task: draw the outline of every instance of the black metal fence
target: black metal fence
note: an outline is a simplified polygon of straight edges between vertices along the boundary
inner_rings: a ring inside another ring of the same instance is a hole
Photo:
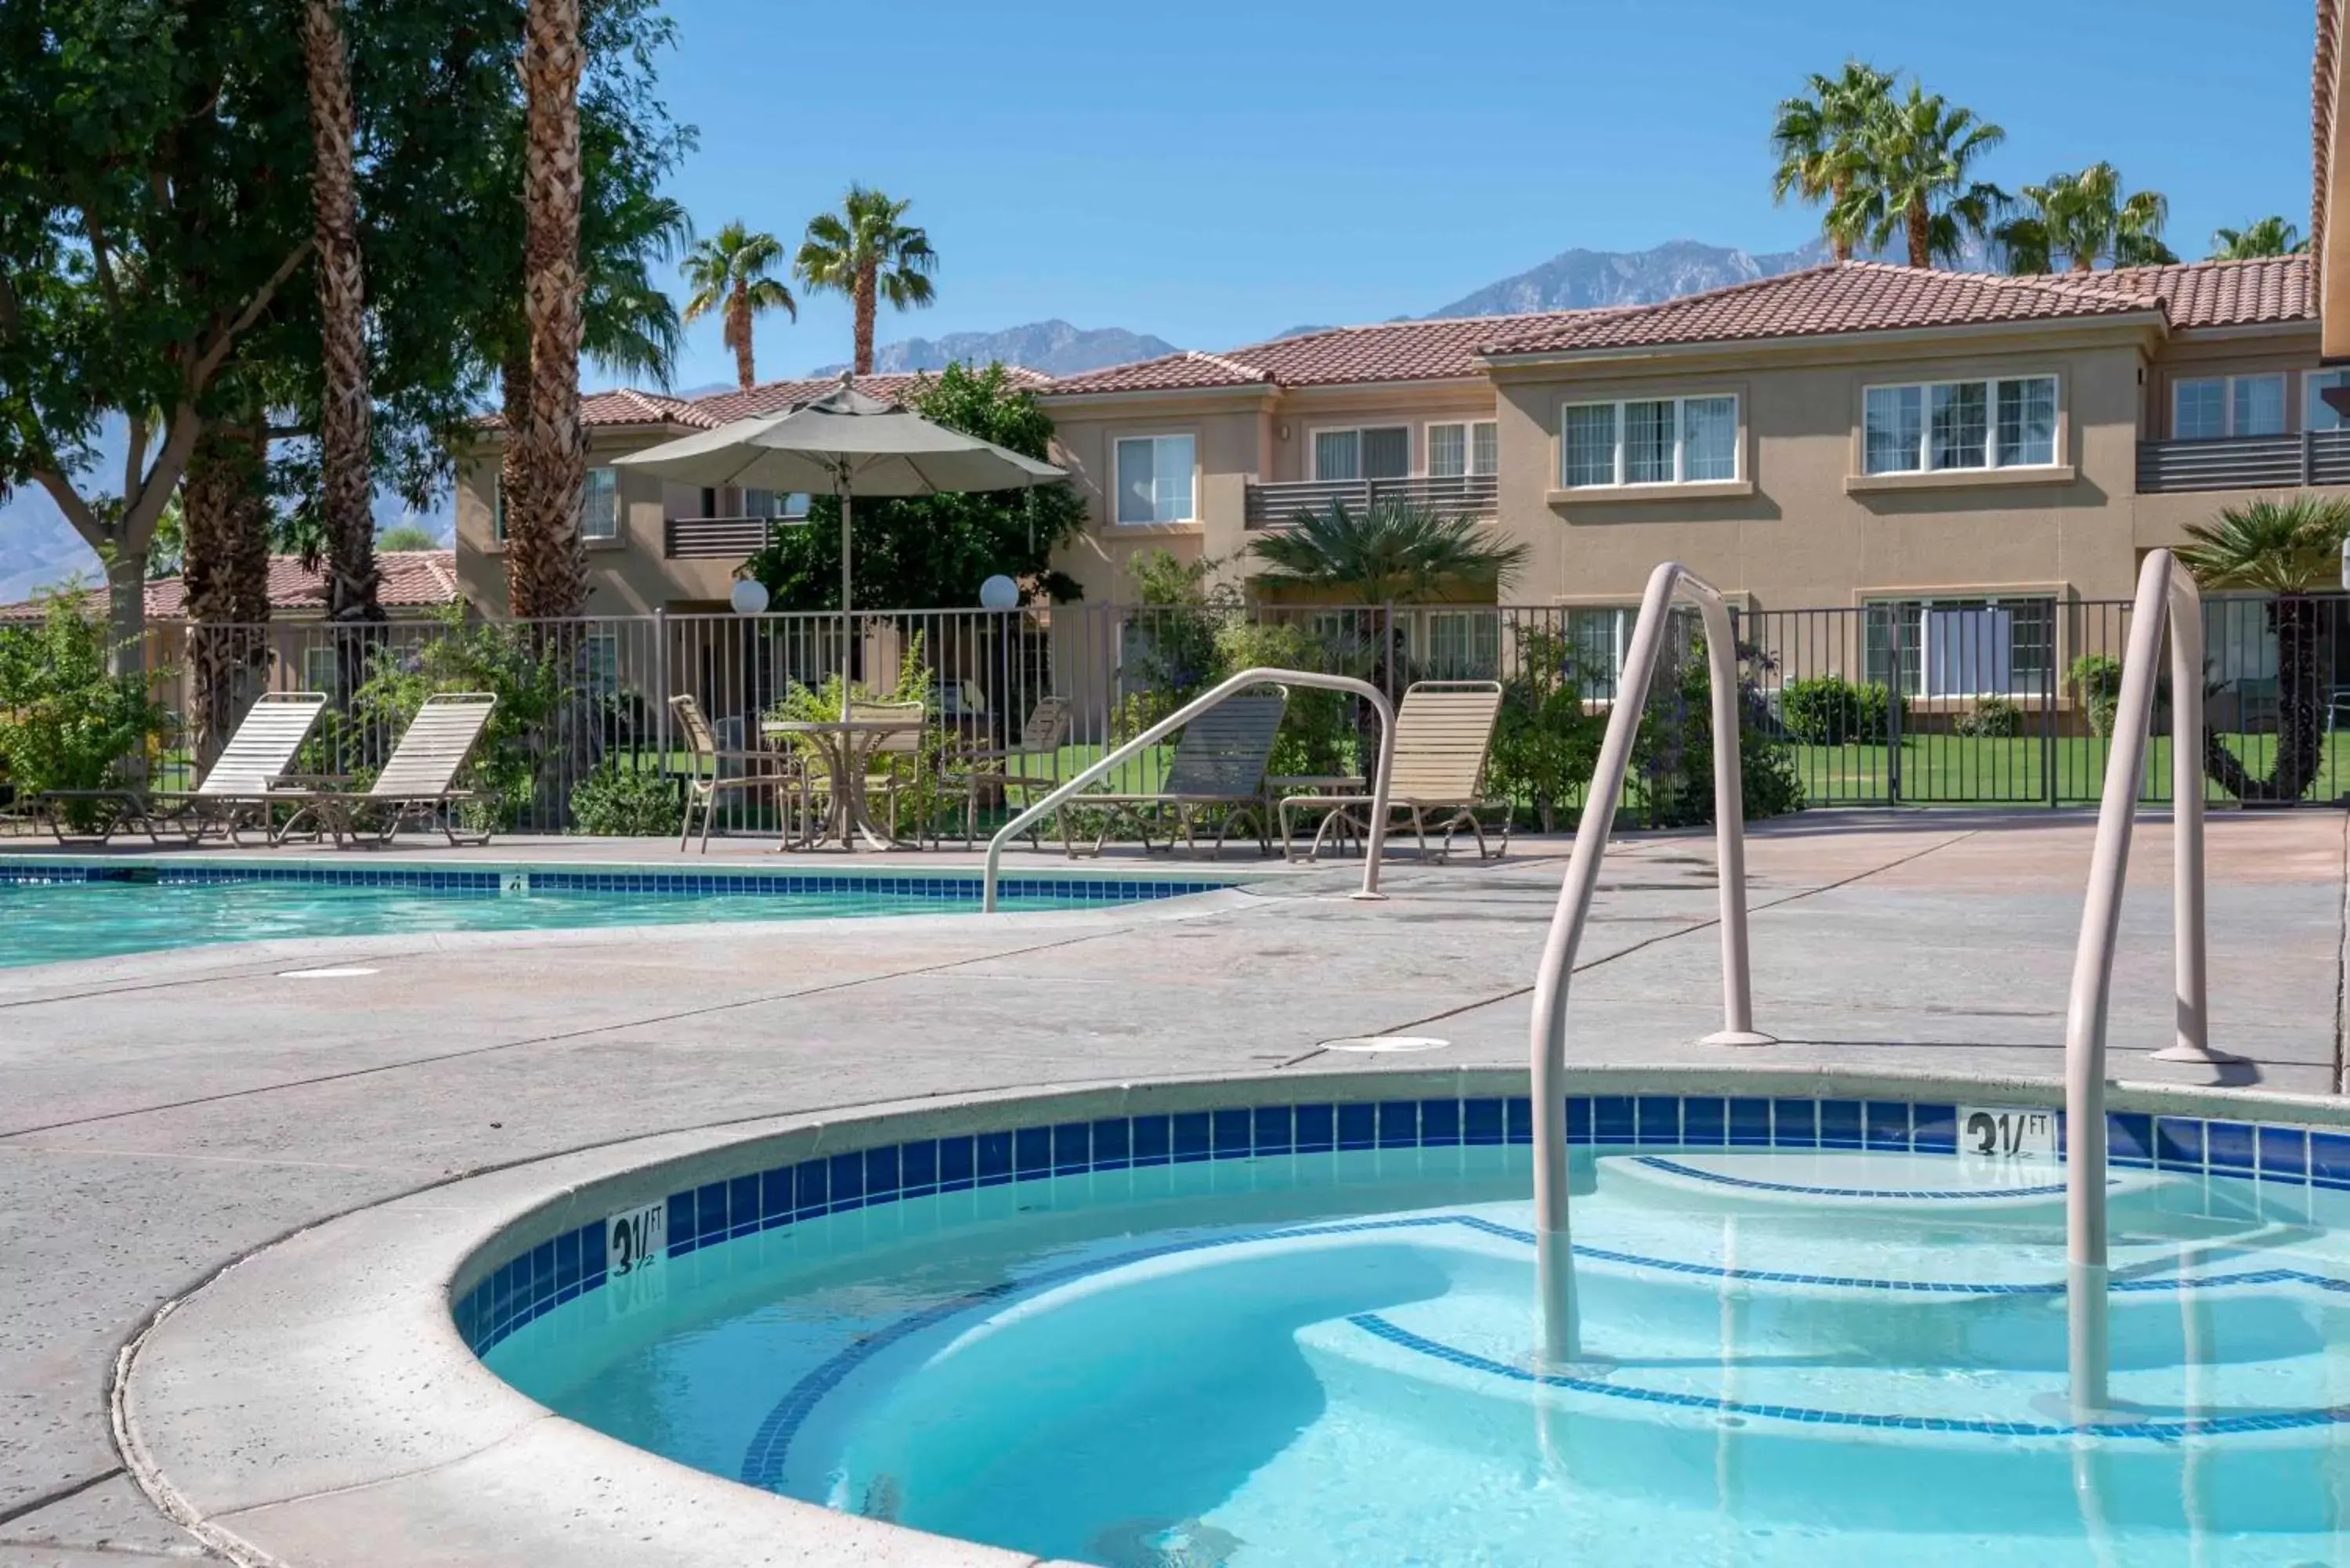
[[[957,753],[1018,746],[1027,718],[1048,695],[1070,705],[1068,729],[1022,770],[1066,777],[1226,672],[1257,663],[1357,674],[1398,695],[1414,679],[1496,678],[1511,691],[1495,780],[1537,815],[1575,802],[1554,774],[1573,770],[1611,703],[1636,610],[1627,607],[1233,605],[1159,608],[1078,605],[1011,610],[760,616],[660,614],[523,624],[443,620],[394,622],[353,634],[309,621],[255,627],[153,628],[147,655],[159,699],[179,720],[161,763],[167,783],[194,778],[259,690],[321,690],[333,700],[304,771],[358,774],[381,761],[422,691],[487,686],[502,697],[490,747],[506,828],[556,832],[576,826],[580,790],[618,773],[674,777],[691,765],[667,700],[692,694],[730,751],[759,748],[762,720],[788,709],[809,717],[850,687],[924,701],[936,732],[926,764],[947,770]],[[2098,797],[2130,606],[2028,595],[1888,600],[1840,608],[1745,611],[1737,616],[1751,722],[1778,747],[1809,805],[2073,805]],[[2350,597],[2214,597],[2206,604],[2209,798],[2334,802],[2350,789],[2350,743],[2335,728],[2350,712]],[[1363,773],[1376,726],[1351,698],[1297,693],[1274,772],[1324,778]],[[2168,798],[2170,730],[2166,690],[2142,789],[2151,802]],[[1165,757],[1139,757],[1113,785],[1150,788]],[[756,803],[738,807],[737,827],[763,826]]]

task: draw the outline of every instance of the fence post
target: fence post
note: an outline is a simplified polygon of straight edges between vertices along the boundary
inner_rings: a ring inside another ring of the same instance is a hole
[[[2305,429],[2302,433],[2300,455],[2300,484],[2305,488],[2314,483],[2314,429]]]
[[[1906,689],[1904,684],[1901,607],[1897,600],[1887,605],[1887,618],[1888,661],[1886,719],[1887,743],[1887,805],[1898,805],[1901,800],[1902,729],[1903,703]]]
[[[2054,810],[2058,805],[2058,778],[2056,762],[2059,731],[2057,706],[2058,681],[2057,673],[2061,648],[2060,621],[2057,606],[2052,603],[2049,624],[2047,661],[2043,685],[2043,784],[2047,805]]]
[[[665,607],[656,607],[652,613],[654,691],[652,703],[658,755],[657,773],[664,778],[671,773],[670,698],[671,694],[668,668],[670,651]]]

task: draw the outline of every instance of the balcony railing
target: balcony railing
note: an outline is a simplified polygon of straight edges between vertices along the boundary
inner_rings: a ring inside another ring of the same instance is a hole
[[[2350,430],[2277,435],[2139,442],[2137,452],[2137,487],[2139,493],[2350,484]]]
[[[1246,486],[1244,521],[1248,529],[1276,529],[1289,526],[1298,513],[1321,510],[1335,502],[1357,510],[1378,502],[1394,502],[1492,519],[1497,513],[1498,483],[1494,474],[1480,474],[1263,483]]]
[[[670,559],[743,559],[758,552],[767,542],[770,528],[786,523],[784,519],[756,516],[727,517],[670,517],[665,520],[664,554]]]

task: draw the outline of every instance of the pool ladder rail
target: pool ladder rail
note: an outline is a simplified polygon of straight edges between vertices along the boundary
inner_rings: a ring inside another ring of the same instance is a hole
[[[2068,1367],[2071,1408],[2076,1421],[2095,1420],[2109,1411],[2109,1282],[2105,1097],[2106,1040],[2118,915],[2155,696],[2157,657],[2168,627],[2174,719],[2173,766],[2176,1039],[2158,1058],[2215,1066],[2239,1060],[2209,1046],[2201,760],[2203,643],[2199,592],[2168,549],[2155,549],[2143,563],[2104,785],[2071,989],[2065,1039]],[[1537,971],[1531,1031],[1537,1277],[1544,1362],[1561,1367],[1583,1361],[1570,1241],[1568,1168],[1564,1118],[1565,1021],[1569,982],[1675,598],[1693,600],[1702,619],[1711,680],[1724,1026],[1701,1043],[1736,1048],[1775,1043],[1753,1026],[1746,911],[1737,657],[1733,629],[1721,592],[1678,563],[1662,563],[1649,576],[1570,859]]]

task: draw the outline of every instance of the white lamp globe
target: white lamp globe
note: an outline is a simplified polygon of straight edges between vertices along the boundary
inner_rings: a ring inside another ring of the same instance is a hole
[[[770,595],[764,584],[754,577],[735,581],[730,592],[730,604],[734,612],[746,616],[755,616],[764,612],[770,601]]]
[[[1015,607],[1020,601],[1020,589],[1014,578],[998,573],[990,576],[982,584],[980,590],[980,605],[985,609],[1001,611]]]

